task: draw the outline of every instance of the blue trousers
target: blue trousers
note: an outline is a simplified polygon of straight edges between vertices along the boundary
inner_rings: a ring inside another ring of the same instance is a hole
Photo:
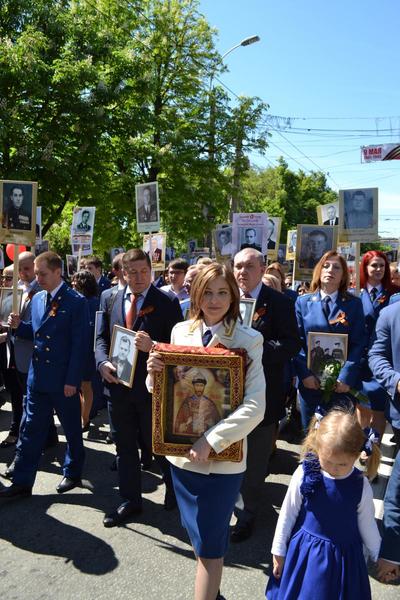
[[[383,537],[380,552],[380,556],[385,559],[394,561],[400,564],[400,452],[398,452],[387,488],[384,501],[383,532]]]
[[[63,428],[67,441],[67,446],[63,468],[64,476],[75,479],[80,479],[84,461],[84,450],[82,437],[80,400],[78,394],[71,397],[65,397],[63,391],[48,393],[38,392],[28,387],[26,403],[26,419],[21,425],[20,435],[13,478],[13,482],[20,485],[33,486],[41,455],[47,439],[49,428],[53,418],[53,410],[55,410]]]

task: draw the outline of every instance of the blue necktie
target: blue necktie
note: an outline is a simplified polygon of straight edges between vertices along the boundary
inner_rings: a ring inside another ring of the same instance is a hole
[[[370,292],[370,296],[372,304],[374,302],[377,296],[377,292],[378,292],[377,288],[373,287]]]
[[[204,347],[206,347],[210,341],[213,335],[211,331],[210,329],[206,330],[202,337],[202,343]]]
[[[47,295],[46,304],[46,310],[50,307],[51,303],[51,299],[52,299],[51,295],[48,291]]]
[[[330,304],[331,300],[330,296],[326,296],[323,300],[322,302],[323,304],[323,312],[327,320],[329,321],[330,310]]]

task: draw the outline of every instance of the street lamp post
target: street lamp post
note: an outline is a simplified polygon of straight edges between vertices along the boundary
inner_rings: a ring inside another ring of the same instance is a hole
[[[210,126],[209,147],[208,152],[210,162],[214,162],[215,150],[215,89],[213,86],[214,72],[212,72],[210,76],[209,88],[210,108]],[[232,52],[236,49],[243,46],[244,47],[260,41],[260,37],[258,35],[254,35],[245,38],[240,42],[229,49],[221,56],[221,62]],[[208,231],[206,244],[211,248],[211,233]],[[204,210],[208,216],[209,211],[209,206],[205,206],[203,210]]]

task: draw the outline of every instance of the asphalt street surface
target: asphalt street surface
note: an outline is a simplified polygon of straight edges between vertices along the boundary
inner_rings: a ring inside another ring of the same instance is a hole
[[[157,469],[143,473],[144,513],[119,528],[105,529],[102,523],[104,513],[113,511],[120,501],[116,488],[116,474],[109,469],[113,461],[114,446],[106,444],[105,439],[108,428],[106,411],[101,411],[85,437],[86,461],[83,486],[61,495],[54,491],[62,476],[60,467],[65,449],[65,440],[59,428],[60,442],[56,448],[47,450],[43,455],[32,498],[0,502],[0,600],[160,600],[190,600],[193,596],[195,561],[185,532],[182,528],[177,510],[166,512],[163,507],[164,490]],[[280,440],[262,494],[261,509],[254,534],[247,542],[231,545],[226,558],[221,590],[226,600],[263,599],[272,557],[269,553],[279,508],[283,500],[291,474],[298,464],[297,445]],[[374,599],[399,600],[400,587],[396,585],[385,586],[375,580],[371,570],[371,583]],[[383,495],[391,460],[389,447],[384,461],[385,475],[380,475],[376,485],[377,513],[381,510]],[[0,410],[0,440],[6,436],[10,422],[10,406],[7,402]],[[13,455],[13,449],[0,449],[0,472],[2,476]],[[8,481],[1,476],[0,481],[8,485]]]

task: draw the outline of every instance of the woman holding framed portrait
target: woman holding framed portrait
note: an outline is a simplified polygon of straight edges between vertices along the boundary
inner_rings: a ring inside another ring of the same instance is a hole
[[[300,407],[303,429],[307,430],[310,421],[318,405],[324,404],[320,378],[307,366],[317,362],[320,364],[322,360],[326,363],[335,361],[335,351],[331,350],[328,341],[333,339],[323,334],[347,334],[347,350],[332,394],[327,405],[328,407],[348,401],[349,388],[356,387],[360,380],[360,371],[359,367],[366,343],[365,322],[361,300],[348,292],[349,282],[349,274],[346,261],[334,250],[324,253],[314,269],[310,289],[312,293],[297,297],[295,307],[297,321],[303,348],[293,362],[299,379]],[[317,352],[317,346],[320,346],[321,360],[316,360],[311,351]],[[309,349],[309,339],[315,340],[315,347]],[[310,333],[319,333],[319,336],[309,336]]]
[[[243,401],[233,412],[209,428],[198,438],[184,457],[167,457],[171,464],[172,477],[182,522],[187,531],[197,559],[197,569],[195,583],[195,600],[220,598],[219,587],[222,575],[223,562],[228,546],[230,521],[246,467],[246,437],[263,419],[265,408],[265,380],[262,367],[263,337],[256,331],[241,324],[239,314],[239,291],[231,270],[225,265],[214,263],[198,273],[192,285],[191,298],[190,320],[179,323],[172,330],[170,343],[189,346],[206,346],[217,340],[227,348],[244,349],[247,353],[247,366],[245,378]],[[209,459],[211,449],[218,454],[235,442],[243,440],[243,457],[237,462]],[[155,371],[161,371],[164,365],[157,353],[153,352],[148,359],[149,381]]]
[[[360,296],[364,312],[368,339],[361,363],[361,393],[369,398],[370,407],[358,404],[357,409],[359,421],[362,427],[373,427],[381,437],[385,431],[386,419],[384,412],[389,397],[386,391],[374,378],[368,364],[368,351],[372,344],[375,332],[376,323],[381,310],[388,305],[391,295],[400,290],[391,283],[390,265],[384,252],[373,250],[364,253],[360,266],[360,285],[362,289]]]

